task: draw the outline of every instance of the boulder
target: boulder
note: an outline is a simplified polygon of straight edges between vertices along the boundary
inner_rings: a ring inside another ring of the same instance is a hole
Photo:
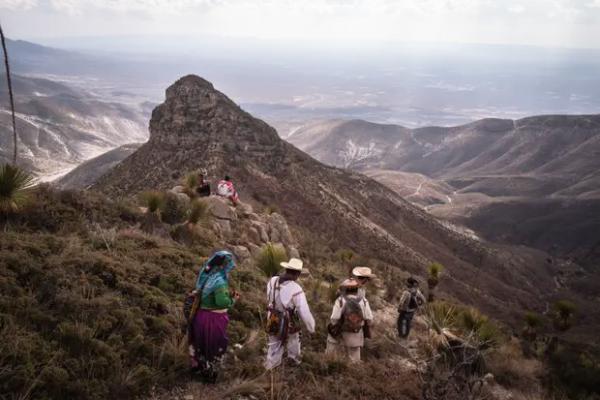
[[[292,258],[300,258],[300,255],[298,250],[294,247],[289,247],[288,252],[289,257]]]
[[[263,223],[258,221],[252,221],[252,227],[257,231],[259,236],[259,240],[257,244],[261,243],[265,243],[269,242],[269,236],[267,232],[267,228],[266,224]]]
[[[178,193],[186,194],[185,193],[185,187],[180,185],[173,187],[170,191],[177,194]]]
[[[228,200],[222,198],[218,196],[210,196],[205,199],[209,208],[209,211],[213,217],[223,220],[228,220],[230,221],[237,220],[237,214],[235,209],[228,204]]]
[[[237,245],[232,247],[233,253],[242,261],[251,257],[251,253],[246,246]]]
[[[229,220],[225,220],[217,219],[213,222],[213,229],[219,236],[224,237],[230,237],[232,233],[232,231],[231,224]]]
[[[238,213],[241,217],[248,217],[252,215],[253,215],[253,209],[251,205],[247,203],[245,203],[239,202],[236,208],[236,209]]]
[[[280,214],[276,213],[272,213],[267,217],[267,221],[271,229],[271,241],[273,242],[280,241],[286,244],[293,244],[294,241],[286,221],[284,217]]]
[[[260,253],[261,247],[255,244],[250,243],[249,245],[248,243],[248,247],[250,251],[252,256],[255,257]]]

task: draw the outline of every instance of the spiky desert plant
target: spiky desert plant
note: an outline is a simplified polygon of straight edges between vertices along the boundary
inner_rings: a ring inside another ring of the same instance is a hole
[[[268,243],[262,247],[256,259],[256,265],[268,278],[275,276],[281,268],[280,263],[287,260],[287,253],[285,249],[282,245],[277,245],[270,243]]]
[[[0,213],[5,214],[17,212],[26,204],[30,197],[30,193],[34,182],[33,177],[20,168],[9,164],[5,164],[0,167]]]
[[[10,71],[10,66],[7,49],[6,45],[5,38],[1,25],[0,26],[0,38],[3,50],[4,56],[4,60],[6,75],[7,82],[9,94],[9,98],[11,110],[12,123],[13,133],[13,141],[14,145],[13,150],[13,158],[12,162],[14,166],[16,166],[17,160],[17,149],[18,141],[17,136],[16,123],[14,101]]]
[[[164,201],[164,194],[159,191],[147,191],[142,193],[140,197],[144,205],[149,213],[155,213],[161,208]]]
[[[209,207],[207,202],[202,200],[196,199],[191,204],[189,213],[188,218],[188,222],[194,225],[207,218],[208,216]]]
[[[532,312],[525,312],[524,318],[525,326],[523,330],[523,336],[526,340],[533,341],[535,340],[537,336],[538,328],[543,325],[543,321],[539,314]]]
[[[192,198],[196,196],[196,191],[195,193],[196,188],[199,184],[199,179],[198,172],[193,172],[186,175],[183,181],[184,190],[187,195]]]
[[[555,302],[553,306],[553,323],[556,329],[561,331],[565,331],[571,328],[573,318],[575,314],[577,308],[575,304],[568,300],[560,300]]]
[[[431,264],[427,267],[428,277],[427,281],[428,285],[428,301],[434,301],[434,291],[437,286],[439,282],[440,277],[444,268],[442,264],[435,262]]]
[[[186,218],[188,214],[189,204],[189,200],[182,200],[177,194],[170,192],[164,193],[164,199],[161,204],[160,208],[161,216],[162,221],[169,224],[175,224],[183,222]],[[186,196],[182,194],[181,196]]]
[[[460,322],[461,324],[460,328],[467,337],[470,337],[477,341],[478,347],[488,347],[500,341],[500,331],[496,325],[485,315],[473,308],[466,308],[461,314]]]

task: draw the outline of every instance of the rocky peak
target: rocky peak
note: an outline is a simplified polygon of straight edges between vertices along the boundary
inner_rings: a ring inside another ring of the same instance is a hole
[[[165,102],[154,109],[150,123],[150,143],[157,143],[176,146],[183,150],[193,147],[201,147],[208,150],[228,150],[230,147],[234,149],[247,150],[256,144],[273,145],[279,142],[276,131],[261,121],[254,118],[243,110],[224,94],[215,89],[211,83],[202,78],[195,75],[189,75],[181,78],[167,89]]]

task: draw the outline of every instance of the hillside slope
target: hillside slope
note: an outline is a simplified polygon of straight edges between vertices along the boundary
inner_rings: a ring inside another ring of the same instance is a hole
[[[455,127],[431,127],[408,129],[399,126],[376,124],[363,121],[326,121],[311,123],[300,129],[287,140],[327,164],[348,168],[374,177],[414,203],[422,206],[434,215],[466,226],[477,231],[480,236],[493,240],[515,245],[525,244],[594,268],[600,259],[596,250],[600,244],[600,238],[591,232],[600,231],[598,176],[600,169],[600,115],[549,115],[524,118],[519,120],[486,119]],[[498,221],[499,209],[505,220]],[[569,224],[568,235],[562,228]]]
[[[507,320],[515,318],[515,311],[524,308],[543,309],[548,298],[558,295],[552,278],[561,266],[547,262],[546,254],[525,249],[515,253],[473,240],[440,223],[384,186],[364,176],[323,165],[279,138],[273,128],[243,111],[223,94],[215,90],[210,83],[196,76],[185,76],[166,90],[166,101],[154,110],[150,124],[150,140],[129,157],[100,179],[93,188],[114,196],[130,196],[150,188],[171,188],[188,171],[205,167],[214,178],[227,173],[233,177],[243,198],[262,205],[274,205],[280,209],[305,246],[326,246],[335,249],[349,249],[422,275],[430,262],[437,261],[446,265],[451,278],[445,281],[441,289],[467,304],[476,304],[486,312]]]
[[[46,181],[62,175],[89,159],[124,144],[145,141],[147,136],[145,111],[139,107],[105,101],[87,92],[73,88],[66,84],[44,79],[13,75],[17,129],[19,142],[19,157],[23,166]],[[12,154],[12,128],[9,109],[0,108],[0,162],[9,160]],[[8,92],[5,86],[0,86],[0,102],[4,105],[8,104]],[[0,79],[6,79],[1,74]]]

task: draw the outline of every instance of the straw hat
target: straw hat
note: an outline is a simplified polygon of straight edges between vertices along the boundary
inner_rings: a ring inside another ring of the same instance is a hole
[[[297,258],[292,258],[287,262],[281,262],[280,264],[283,268],[291,270],[302,271],[303,265],[303,261]]]
[[[371,269],[367,267],[355,267],[352,271],[352,275],[356,277],[374,278],[376,275],[372,273]]]
[[[354,279],[349,278],[349,279],[344,280],[340,285],[340,288],[347,289],[357,288],[359,287],[359,283]]]

